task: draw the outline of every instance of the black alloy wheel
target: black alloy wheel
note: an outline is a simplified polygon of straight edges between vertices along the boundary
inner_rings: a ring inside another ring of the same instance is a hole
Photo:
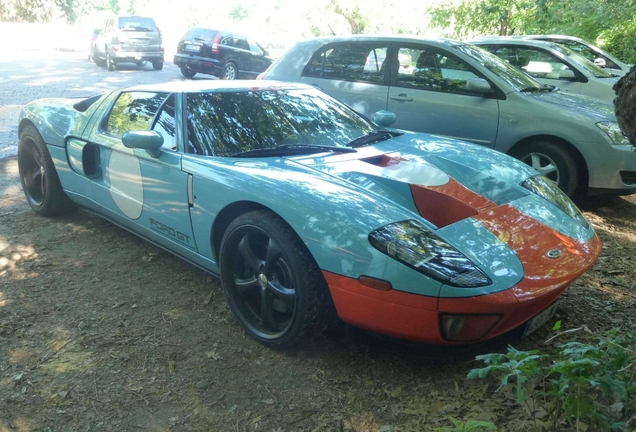
[[[249,335],[265,345],[276,348],[297,345],[305,335],[311,333],[323,318],[328,307],[320,306],[329,297],[324,279],[306,248],[290,227],[277,216],[267,211],[257,211],[242,215],[229,226],[222,240],[220,263],[223,287],[228,302],[235,316]]]
[[[44,142],[36,128],[32,126],[26,126],[21,133],[18,146],[18,163],[20,180],[28,203],[35,212],[41,215],[48,216],[58,215],[73,210],[76,206],[66,195],[63,190],[52,160]]]

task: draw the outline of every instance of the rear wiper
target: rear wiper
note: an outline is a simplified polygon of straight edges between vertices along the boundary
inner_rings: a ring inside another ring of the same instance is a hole
[[[345,147],[316,145],[309,145],[289,144],[287,145],[281,145],[274,148],[258,149],[241,152],[233,155],[230,157],[247,157],[270,156],[283,156],[309,154],[322,152],[345,153],[349,153],[358,152],[354,148]]]
[[[367,134],[357,138],[348,143],[347,146],[352,148],[359,147],[387,140],[397,136],[403,135],[402,133],[388,130],[379,129],[371,131]]]

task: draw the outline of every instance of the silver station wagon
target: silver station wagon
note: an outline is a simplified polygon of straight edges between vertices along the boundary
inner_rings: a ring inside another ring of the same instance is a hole
[[[353,36],[310,39],[299,42],[258,78],[308,83],[346,103],[369,118],[384,110],[394,113],[398,119],[392,127],[448,136],[484,145],[519,158],[555,182],[569,195],[608,193],[629,194],[636,192],[636,152],[616,123],[612,105],[597,99],[558,91],[557,87],[541,84],[525,73],[487,51],[466,43],[449,40],[430,40],[414,36]]]

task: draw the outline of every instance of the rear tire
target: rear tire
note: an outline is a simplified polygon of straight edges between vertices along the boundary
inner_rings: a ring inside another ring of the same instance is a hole
[[[235,63],[234,63],[230,61],[226,63],[220,78],[226,80],[234,80],[238,78],[238,69]]]
[[[511,155],[534,168],[541,174],[553,181],[570,197],[574,196],[579,188],[580,172],[576,162],[572,154],[560,144],[546,140],[538,140],[527,144],[511,153]]]
[[[28,203],[37,214],[45,216],[53,216],[67,213],[75,209],[75,205],[68,197],[63,190],[53,162],[45,143],[40,134],[34,126],[30,125],[24,128],[20,135],[18,149],[18,163],[20,180]]]
[[[157,71],[163,69],[163,66],[164,62],[162,61],[152,61],[153,69]]]
[[[110,71],[114,71],[117,67],[114,61],[108,52],[106,52],[106,61],[107,69]]]
[[[147,61],[143,60],[138,60],[140,61],[136,61],[135,64],[139,67],[145,67],[147,63]]]
[[[185,78],[192,79],[196,74],[196,72],[195,72],[190,69],[186,67],[183,67],[180,69],[182,74]]]

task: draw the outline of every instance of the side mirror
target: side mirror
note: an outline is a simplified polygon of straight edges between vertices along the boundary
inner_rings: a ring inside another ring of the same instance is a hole
[[[126,148],[136,148],[145,150],[154,158],[158,158],[161,153],[161,148],[164,141],[163,136],[155,131],[127,131],[122,137],[122,142]]]
[[[603,58],[599,58],[601,57],[594,59],[594,64],[599,67],[604,68],[606,68],[607,64],[606,65],[606,60]]]
[[[374,113],[374,123],[380,126],[384,127],[388,127],[395,123],[397,119],[396,115],[392,112],[383,110]]]
[[[575,74],[573,70],[567,69],[559,72],[559,79],[567,80],[571,80],[575,78]]]
[[[482,94],[487,94],[491,93],[492,89],[488,81],[482,78],[469,78],[466,82],[466,91]]]

